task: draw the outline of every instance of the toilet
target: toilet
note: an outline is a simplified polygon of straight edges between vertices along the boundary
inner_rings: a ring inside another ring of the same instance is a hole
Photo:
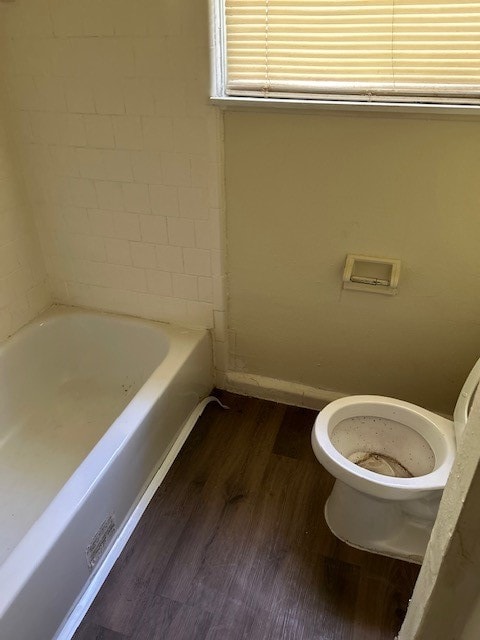
[[[456,449],[465,427],[475,391],[480,381],[480,359],[472,369],[462,389],[455,407],[453,421],[410,403],[383,396],[361,395],[342,398],[329,404],[318,414],[312,432],[312,446],[317,459],[337,479],[325,506],[325,518],[330,529],[338,538],[354,547],[380,554],[417,563],[422,562],[436,516],[441,497],[455,458]]]

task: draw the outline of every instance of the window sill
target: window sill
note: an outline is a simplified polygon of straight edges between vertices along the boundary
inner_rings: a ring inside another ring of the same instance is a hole
[[[211,103],[223,109],[245,109],[290,110],[317,111],[321,110],[330,111],[348,111],[381,113],[385,114],[392,113],[435,115],[465,116],[476,117],[480,116],[480,105],[475,104],[467,105],[462,105],[400,102],[396,103],[390,102],[370,102],[350,100],[334,100],[330,99],[318,100],[283,99],[248,97],[214,96],[209,99]]]

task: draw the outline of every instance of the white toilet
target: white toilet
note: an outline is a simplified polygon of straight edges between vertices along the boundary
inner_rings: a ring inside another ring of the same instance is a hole
[[[312,446],[317,459],[337,480],[325,506],[326,521],[332,532],[339,538],[352,546],[392,557],[421,563],[437,513],[440,499],[454,460],[456,448],[465,426],[475,391],[480,381],[480,359],[470,373],[462,389],[455,408],[453,422],[418,406],[392,398],[379,396],[353,396],[340,399],[329,404],[318,415],[312,431]]]

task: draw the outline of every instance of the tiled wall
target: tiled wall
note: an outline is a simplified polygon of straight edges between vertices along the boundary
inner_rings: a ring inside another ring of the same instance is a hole
[[[208,102],[208,2],[196,0],[19,0],[0,9],[6,32],[2,53],[6,60],[9,99],[20,130],[24,173],[34,211],[55,301],[210,328],[217,319],[217,338],[223,342],[223,277],[221,203],[220,115]]]
[[[15,161],[14,152],[9,133],[11,128],[7,113],[0,98],[0,342],[12,334],[50,304],[50,293],[46,284],[46,274],[36,233],[26,196]],[[4,94],[4,88],[0,81],[0,96]]]

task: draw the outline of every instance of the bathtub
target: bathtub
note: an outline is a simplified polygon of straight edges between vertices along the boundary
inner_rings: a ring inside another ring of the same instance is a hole
[[[0,346],[0,639],[4,640],[50,640],[96,571],[146,487],[175,442],[194,407],[213,387],[212,351],[207,331],[188,330],[141,320],[59,307],[52,309]]]

